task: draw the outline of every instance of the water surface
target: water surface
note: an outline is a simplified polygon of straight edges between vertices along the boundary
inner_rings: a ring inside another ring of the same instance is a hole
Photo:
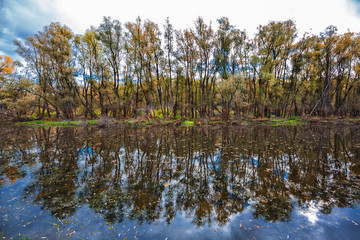
[[[274,127],[249,126],[245,127],[110,128],[48,128],[0,127],[0,236],[5,238],[58,239],[64,238],[83,239],[283,239],[360,239],[360,129],[355,127],[330,128],[320,127]]]

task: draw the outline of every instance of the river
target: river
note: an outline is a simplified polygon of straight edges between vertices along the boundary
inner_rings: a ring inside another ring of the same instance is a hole
[[[277,127],[264,126],[184,127],[118,127],[114,128],[80,127],[48,128],[1,126],[0,131],[0,236],[6,239],[60,239],[64,238],[81,239],[306,239],[360,239],[360,131],[358,127],[295,126]]]

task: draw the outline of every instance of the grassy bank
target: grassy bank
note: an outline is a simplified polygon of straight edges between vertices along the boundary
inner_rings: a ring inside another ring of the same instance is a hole
[[[51,120],[37,120],[21,122],[15,123],[18,125],[24,126],[41,127],[77,127],[87,125],[96,125],[100,122],[99,121],[95,119],[93,120],[73,120],[69,121],[65,120],[59,121]]]
[[[290,119],[274,118],[243,119],[224,121],[218,118],[207,118],[185,119],[168,119],[164,118],[160,119],[153,119],[149,120],[144,118],[134,119],[119,120],[108,118],[104,118],[88,120],[81,119],[79,120],[73,120],[69,121],[65,120],[58,121],[54,120],[36,120],[15,123],[20,126],[43,127],[74,127],[91,126],[108,127],[117,125],[120,126],[183,126],[187,127],[200,126],[233,125],[253,125],[282,126],[299,126],[313,124],[340,125],[360,125],[360,119],[347,119],[325,118],[302,118],[293,116]]]

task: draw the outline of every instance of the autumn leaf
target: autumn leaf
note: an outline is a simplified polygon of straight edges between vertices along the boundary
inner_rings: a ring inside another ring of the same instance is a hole
[[[8,56],[0,56],[0,77],[1,75],[10,74],[14,72],[15,66],[14,66],[12,58]]]

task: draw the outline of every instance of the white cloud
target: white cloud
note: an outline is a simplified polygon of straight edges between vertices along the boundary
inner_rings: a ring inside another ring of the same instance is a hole
[[[340,33],[345,32],[349,29],[356,32],[360,32],[360,18],[356,13],[356,8],[354,3],[347,0],[334,0],[330,1],[326,0],[264,0],[242,1],[224,0],[218,1],[190,0],[174,1],[162,0],[122,1],[104,0],[100,1],[78,0],[57,0],[55,5],[62,19],[62,22],[69,25],[76,32],[82,32],[92,25],[97,26],[101,21],[103,16],[109,16],[122,22],[133,21],[139,16],[144,19],[148,18],[162,25],[165,21],[166,17],[170,17],[170,19],[176,28],[184,28],[192,26],[194,20],[199,16],[201,16],[208,21],[212,21],[215,23],[217,19],[223,16],[229,17],[233,25],[241,29],[245,29],[251,33],[255,33],[256,29],[259,24],[265,25],[271,20],[285,20],[292,19],[296,21],[300,33],[307,31],[317,34],[322,31],[328,26],[333,25],[337,26]]]
[[[305,216],[312,225],[314,225],[319,221],[318,214],[320,212],[315,203],[313,202],[311,202],[309,206],[306,210],[299,210],[298,214]]]
[[[271,20],[280,21],[291,19],[295,20],[300,35],[305,32],[310,32],[317,35],[329,25],[336,25],[340,34],[349,31],[360,32],[360,17],[357,13],[358,7],[354,0],[249,0],[245,1],[241,0],[183,0],[179,1],[159,0],[137,0],[127,1],[119,0],[32,0],[2,0],[0,7],[0,13],[2,17],[0,21],[0,52],[10,53],[10,49],[14,49],[11,45],[14,38],[23,38],[27,35],[34,34],[47,24],[58,21],[70,27],[74,33],[82,33],[92,25],[97,26],[101,23],[103,16],[109,16],[122,22],[133,21],[139,16],[143,19],[149,19],[157,23],[161,26],[165,23],[166,18],[169,17],[171,22],[177,29],[182,28],[192,27],[195,19],[200,15],[208,22],[212,21],[214,27],[216,24],[216,19],[224,16],[228,17],[233,25],[240,29],[246,29],[250,35],[256,33],[258,26],[267,24]]]

